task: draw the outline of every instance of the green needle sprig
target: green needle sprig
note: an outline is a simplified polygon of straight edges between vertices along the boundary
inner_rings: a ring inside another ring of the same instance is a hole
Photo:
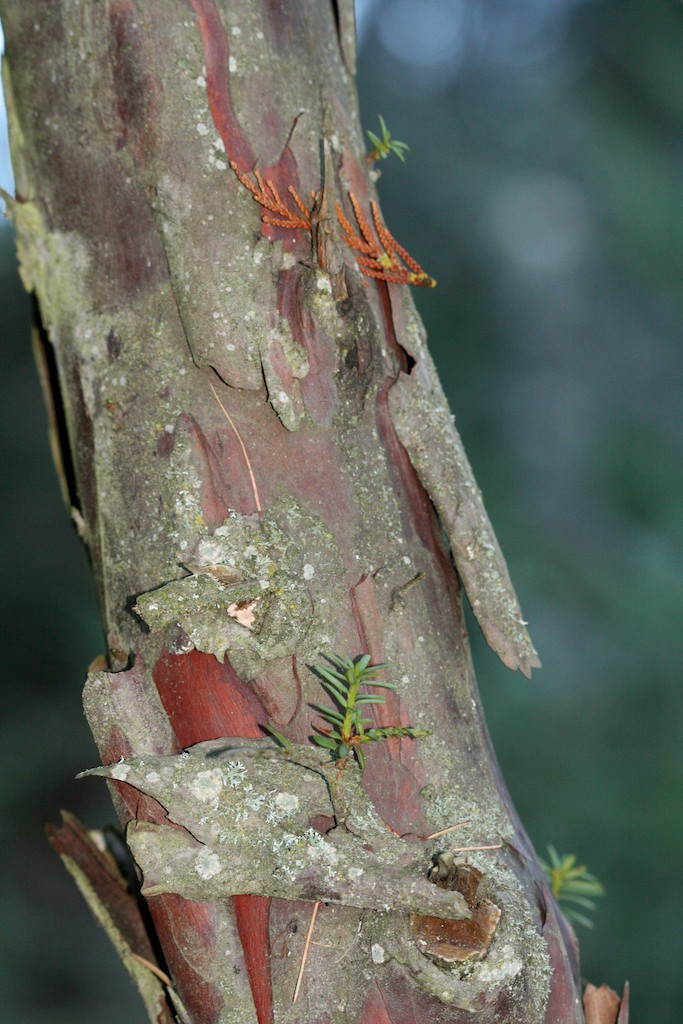
[[[368,152],[367,157],[368,162],[373,163],[379,159],[385,159],[392,153],[396,155],[402,162],[405,162],[405,152],[409,152],[409,146],[403,142],[392,138],[385,122],[382,116],[378,115],[381,131],[381,137],[374,133],[368,130],[366,133],[373,146],[372,150]]]
[[[329,729],[316,729],[316,734],[312,738],[316,744],[330,751],[336,760],[345,759],[353,754],[362,769],[365,765],[365,759],[361,748],[363,744],[398,737],[426,738],[431,733],[423,729],[399,726],[381,727],[373,726],[372,720],[363,716],[364,706],[385,703],[384,696],[360,691],[361,687],[372,687],[398,691],[395,684],[374,678],[376,673],[387,668],[387,664],[370,665],[370,655],[362,655],[355,660],[339,655],[328,655],[327,659],[331,666],[315,665],[314,670],[321,680],[321,684],[336,704],[334,708],[316,704],[311,705],[328,724]]]
[[[593,921],[584,913],[575,909],[574,904],[591,914],[597,909],[593,898],[604,895],[604,887],[600,881],[588,871],[585,866],[576,864],[577,857],[573,854],[560,856],[550,843],[547,847],[549,860],[538,859],[547,878],[554,896],[561,907],[566,918],[573,923],[577,923],[589,928],[593,928]]]

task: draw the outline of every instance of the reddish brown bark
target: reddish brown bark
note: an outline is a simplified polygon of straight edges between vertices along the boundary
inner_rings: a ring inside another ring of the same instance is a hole
[[[17,192],[12,208],[25,284],[36,293],[59,371],[53,400],[64,405],[75,483],[72,492],[101,594],[108,648],[107,671],[90,673],[85,694],[86,711],[104,762],[169,754],[219,736],[257,740],[270,723],[296,744],[308,744],[321,687],[309,666],[330,650],[389,662],[400,690],[374,709],[376,725],[419,724],[433,731],[426,741],[394,738],[368,747],[364,789],[383,820],[405,843],[406,859],[423,856],[422,879],[439,850],[418,839],[468,818],[462,846],[501,842],[500,851],[471,855],[502,915],[484,959],[455,975],[422,954],[409,933],[407,915],[332,903],[321,908],[300,999],[291,1001],[313,902],[268,898],[230,878],[223,899],[188,900],[172,889],[147,899],[176,1002],[195,1024],[356,1021],[360,1024],[581,1022],[576,947],[557,911],[500,777],[478,700],[463,619],[454,553],[486,635],[506,663],[528,673],[537,662],[465,460],[452,472],[448,459],[461,452],[410,301],[402,287],[362,276],[352,251],[342,249],[346,298],[335,297],[310,235],[262,223],[258,206],[227,163],[248,174],[257,166],[283,196],[328,190],[344,205],[351,190],[366,211],[374,194],[357,121],[348,8],[311,0],[247,3],[110,1],[102,4],[2,0]],[[246,584],[257,584],[255,631],[231,622],[202,596],[214,584],[181,568],[219,562]],[[120,820],[188,833],[143,787],[110,782]],[[333,156],[334,180],[322,180],[323,138]],[[333,818],[321,812],[310,820],[318,830]],[[443,450],[425,451],[425,438],[444,442]]]

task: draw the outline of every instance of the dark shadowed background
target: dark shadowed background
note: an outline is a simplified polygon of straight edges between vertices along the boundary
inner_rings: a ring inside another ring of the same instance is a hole
[[[673,0],[366,0],[358,4],[361,41],[359,83],[364,126],[377,131],[377,113],[411,150],[404,166],[394,156],[383,162],[380,189],[387,225],[440,284],[416,295],[433,351],[544,665],[530,683],[499,666],[472,628],[476,664],[490,729],[514,800],[540,853],[548,843],[579,856],[608,887],[591,932],[579,929],[584,977],[620,989],[626,977],[632,982],[632,1020],[676,1024],[683,1019],[683,756],[683,345],[683,181],[683,6]],[[48,450],[46,424],[30,350],[30,308],[16,274],[10,228],[0,226],[0,322],[2,333],[2,504],[3,632],[1,745],[4,867],[0,903],[3,1018],[16,1024],[142,1024],[146,1017],[120,965],[43,836],[43,826],[67,806],[93,827],[114,817],[102,783],[71,780],[98,759],[79,705],[87,663],[104,648],[86,561],[61,501]],[[4,140],[0,142],[0,185],[12,188]]]

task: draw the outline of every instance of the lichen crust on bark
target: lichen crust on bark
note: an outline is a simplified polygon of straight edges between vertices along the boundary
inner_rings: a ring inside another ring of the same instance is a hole
[[[455,1006],[489,1024],[508,1012],[540,1024],[548,991],[548,949],[553,956],[555,1004],[572,1014],[577,972],[538,879],[540,872],[499,773],[476,689],[453,555],[485,633],[505,662],[526,672],[536,663],[509,580],[448,411],[407,288],[363,276],[353,253],[344,245],[321,267],[312,233],[264,223],[262,208],[229,164],[254,181],[255,168],[287,198],[290,184],[309,208],[326,198],[352,214],[349,191],[368,215],[377,195],[365,156],[354,88],[350,3],[224,3],[219,0],[45,4],[40,0],[0,0],[7,43],[5,61],[18,198],[11,204],[24,283],[36,296],[51,358],[55,404],[62,406],[73,467],[70,497],[93,566],[105,624],[107,669],[90,673],[83,700],[119,816],[142,868],[150,913],[173,981],[193,1021],[238,1024],[319,1022],[322,1005],[330,1021],[447,1021]],[[368,746],[365,774],[352,765],[342,778],[308,742],[323,692],[312,667],[332,652],[391,664],[386,704],[369,706],[375,726],[414,726],[431,732],[425,741],[395,737]],[[422,954],[409,934],[409,914],[467,916],[460,899],[426,881],[431,858],[456,841],[419,839],[459,824],[462,846],[502,845],[468,855],[503,916],[480,963],[445,969]],[[300,1000],[291,1002],[313,904],[322,900]],[[263,725],[276,726],[293,746],[293,757],[264,755]],[[196,746],[219,737],[251,753]]]
[[[548,964],[543,943],[530,918],[523,933],[518,928],[521,891],[508,872],[495,870],[482,891],[499,902],[504,914],[484,959],[445,969],[422,955],[407,925],[410,913],[457,920],[470,918],[471,910],[458,892],[445,891],[427,881],[427,869],[444,840],[417,844],[396,838],[384,825],[360,785],[360,772],[356,765],[330,763],[325,753],[311,746],[294,745],[287,755],[269,741],[231,737],[199,744],[177,755],[133,758],[83,772],[81,776],[101,776],[133,787],[165,808],[169,824],[134,819],[128,827],[128,842],[143,875],[143,892],[150,898],[170,892],[204,903],[242,892],[294,901],[322,902],[327,906],[363,910],[363,949],[379,972],[404,969],[425,994],[436,997],[441,1003],[469,1011],[479,1010],[533,967],[539,976],[530,996],[541,1008],[548,983]],[[335,818],[341,823],[324,835],[310,825],[312,818]]]
[[[416,848],[389,833],[378,834],[376,812],[360,786],[353,786],[353,807],[342,824],[324,836],[310,825],[312,818],[335,815],[335,784],[329,789],[323,765],[329,758],[312,747],[297,747],[285,757],[276,748],[230,739],[199,744],[180,754],[164,757],[146,756],[87,771],[83,775],[100,775],[135,787],[161,804],[168,814],[169,826],[137,821],[129,826],[128,842],[144,874],[143,892],[149,896],[171,891],[197,901],[209,901],[240,893],[355,906],[359,908],[459,918],[471,916],[460,893],[446,892],[428,881],[429,848]],[[352,775],[360,770],[353,763],[331,766],[330,772]]]
[[[136,610],[153,633],[163,633],[166,649],[178,653],[195,647],[222,660],[227,651],[243,678],[253,679],[279,658],[295,655],[314,622],[314,599],[335,567],[341,569],[336,544],[320,519],[304,510],[294,498],[281,497],[262,516],[241,516],[232,511],[224,524],[204,534],[184,556],[196,570],[137,597]],[[312,652],[320,640],[321,624],[319,619],[309,646]],[[229,586],[219,579],[220,567],[235,574]],[[248,605],[254,621],[240,621],[240,606]],[[204,566],[215,567],[214,572],[201,572]]]

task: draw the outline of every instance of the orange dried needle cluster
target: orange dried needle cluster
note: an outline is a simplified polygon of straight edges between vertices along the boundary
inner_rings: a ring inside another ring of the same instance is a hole
[[[353,192],[348,193],[360,231],[356,231],[338,203],[336,207],[337,216],[342,229],[343,242],[356,254],[357,262],[362,273],[367,276],[393,283],[425,287],[433,287],[437,284],[393,237],[381,220],[376,203],[370,202],[376,233],[372,231]],[[295,212],[286,206],[272,180],[264,180],[259,170],[254,169],[255,182],[231,160],[230,165],[238,179],[263,209],[262,220],[265,224],[290,229],[304,230],[312,235],[314,226],[312,214],[291,184],[288,190],[299,212]]]
[[[373,233],[353,192],[348,193],[360,231],[360,235],[355,230],[339,205],[336,206],[337,214],[342,229],[344,242],[357,254],[356,258],[362,273],[368,276],[394,283],[425,287],[433,287],[437,284],[393,237],[380,218],[377,204],[373,201],[371,207],[377,238]]]
[[[262,219],[264,223],[284,228],[311,231],[310,213],[292,185],[288,185],[288,190],[300,212],[301,216],[285,206],[273,181],[271,180],[264,181],[258,169],[254,170],[256,184],[231,161],[230,165],[238,179],[251,193],[253,197],[268,213],[263,214]]]

